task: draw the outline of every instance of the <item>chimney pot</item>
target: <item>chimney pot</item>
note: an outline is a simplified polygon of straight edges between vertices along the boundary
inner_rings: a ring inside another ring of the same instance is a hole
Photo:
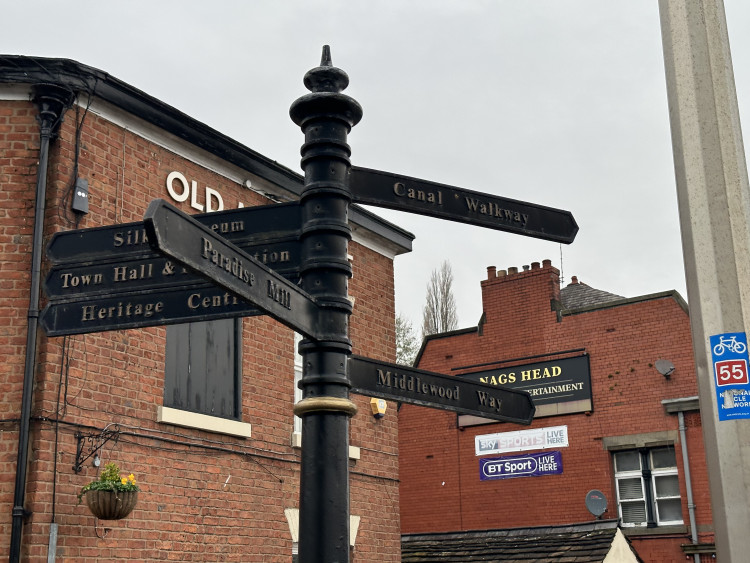
[[[529,265],[525,265],[524,264],[523,269],[524,272],[529,271],[530,267]]]
[[[508,270],[508,274],[510,275],[517,274],[518,272],[518,268],[516,267],[509,267]]]
[[[540,267],[540,263],[538,262],[532,262],[531,264],[531,268],[532,270],[539,269]]]
[[[488,279],[494,279],[497,277],[496,274],[496,267],[494,266],[489,266],[488,268],[487,266],[487,271]]]
[[[571,284],[578,284],[579,282],[577,276],[572,276],[571,280]]]
[[[549,259],[544,259],[542,263],[543,267],[550,267],[552,264],[551,260]]]
[[[507,274],[506,270],[501,270],[497,272],[499,278],[500,277],[505,277]]]

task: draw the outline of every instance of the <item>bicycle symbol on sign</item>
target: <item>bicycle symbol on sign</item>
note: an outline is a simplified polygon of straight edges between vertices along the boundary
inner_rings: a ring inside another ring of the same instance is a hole
[[[744,343],[736,341],[736,336],[731,336],[729,339],[722,336],[720,338],[720,342],[714,346],[713,353],[717,356],[721,356],[727,350],[733,353],[744,353],[746,349],[746,345]]]

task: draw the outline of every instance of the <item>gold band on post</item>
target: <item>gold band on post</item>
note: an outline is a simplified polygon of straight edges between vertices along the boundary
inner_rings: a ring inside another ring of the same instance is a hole
[[[343,398],[329,397],[310,397],[302,400],[294,406],[294,414],[300,417],[308,413],[325,411],[332,412],[341,412],[350,416],[354,416],[357,412],[358,408],[352,401]]]

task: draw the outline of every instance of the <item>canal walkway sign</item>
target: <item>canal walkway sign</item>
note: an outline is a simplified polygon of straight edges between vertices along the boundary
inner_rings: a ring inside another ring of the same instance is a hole
[[[570,212],[511,199],[386,172],[357,167],[351,167],[350,184],[354,202],[405,211],[546,240],[570,244],[574,239],[579,228]]]

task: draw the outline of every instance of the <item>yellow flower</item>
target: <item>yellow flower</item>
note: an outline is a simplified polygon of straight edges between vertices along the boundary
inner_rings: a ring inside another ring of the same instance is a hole
[[[132,484],[134,485],[136,482],[136,480],[133,474],[131,473],[128,477],[128,481]]]
[[[127,479],[123,477],[122,479],[121,477],[121,483],[124,485],[128,484],[127,483]]]

